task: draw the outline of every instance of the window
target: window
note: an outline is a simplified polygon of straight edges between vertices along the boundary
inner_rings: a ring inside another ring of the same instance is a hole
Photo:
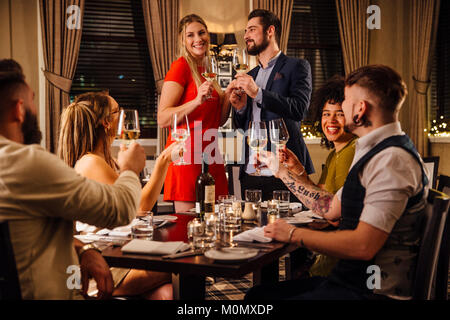
[[[447,36],[450,32],[450,23],[448,18],[450,15],[450,1],[442,1],[440,7],[439,18],[435,52],[432,62],[430,98],[430,109],[431,133],[450,131],[443,123],[448,123],[450,117],[450,37]]]
[[[324,0],[294,0],[289,38],[288,40],[287,55],[305,59],[310,63],[312,74],[313,92],[325,83],[324,82],[336,74],[344,75],[344,70],[336,8],[334,1]],[[304,123],[307,124],[311,116],[306,116]]]
[[[141,0],[86,0],[83,21],[83,29],[77,69],[72,86],[71,93],[72,99],[78,94],[90,91],[109,90],[110,95],[118,102],[121,107],[137,109],[139,114],[141,131],[141,138],[157,138],[156,108],[157,104],[157,94],[149,54],[142,8]]]

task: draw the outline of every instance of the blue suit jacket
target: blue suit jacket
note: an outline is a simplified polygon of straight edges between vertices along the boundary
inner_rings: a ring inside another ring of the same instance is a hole
[[[261,109],[261,121],[267,121],[279,118],[283,118],[288,129],[290,138],[286,147],[293,151],[304,166],[308,174],[314,173],[314,168],[300,129],[300,122],[306,114],[309,106],[312,88],[311,71],[309,63],[305,60],[289,57],[281,53],[271,73],[267,83],[266,88],[262,90],[262,104],[257,104]],[[247,106],[245,112],[239,115],[233,107],[234,118],[234,122],[237,128],[247,131],[252,115],[252,109],[253,99],[247,96]],[[241,164],[240,173],[241,178],[248,162],[248,144],[244,140],[243,147],[243,157],[245,157],[245,163]],[[255,79],[258,73],[260,67],[258,66],[247,73]],[[270,138],[266,147],[270,151]]]

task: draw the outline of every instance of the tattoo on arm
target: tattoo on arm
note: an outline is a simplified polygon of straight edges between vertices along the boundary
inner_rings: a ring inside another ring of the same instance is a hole
[[[287,172],[287,175],[282,177],[282,180],[292,193],[299,199],[309,208],[314,212],[322,216],[329,210],[333,198],[333,194],[327,192],[321,189],[317,186],[305,179],[303,182],[299,182],[300,178],[291,172]]]

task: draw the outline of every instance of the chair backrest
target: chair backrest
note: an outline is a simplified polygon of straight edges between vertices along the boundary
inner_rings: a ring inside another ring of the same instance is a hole
[[[437,190],[442,192],[450,196],[450,177],[445,175],[440,175],[439,177],[439,181]]]
[[[442,272],[438,274],[438,263],[442,264],[445,259],[447,262],[447,269],[449,256],[448,251],[448,214],[450,203],[450,198],[444,194],[438,192],[434,190],[430,190],[429,202],[432,201],[432,205],[429,203],[427,204],[426,213],[423,225],[423,232],[418,257],[414,282],[413,295],[414,299],[426,300],[442,298],[438,294],[443,283],[447,286],[448,274],[445,275],[445,279],[443,279]]]
[[[228,164],[227,163],[226,168],[228,179],[228,184],[229,194],[235,196],[237,200],[242,200],[241,187],[240,181],[239,179],[240,165]]]
[[[20,283],[19,283],[15,259],[11,243],[9,230],[8,221],[0,221],[0,300],[18,300],[22,298],[21,296]]]
[[[436,189],[436,184],[438,171],[439,165],[439,156],[434,156],[430,157],[425,157],[422,159],[429,172],[433,175],[430,178],[430,187]]]

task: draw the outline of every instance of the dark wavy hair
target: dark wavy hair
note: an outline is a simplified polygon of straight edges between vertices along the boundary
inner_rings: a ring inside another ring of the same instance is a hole
[[[324,107],[326,103],[337,104],[341,105],[344,100],[344,95],[345,81],[343,77],[339,75],[336,75],[331,78],[322,86],[318,89],[315,92],[312,99],[311,106],[312,118],[314,122],[314,127],[315,131],[320,133],[322,138],[321,145],[322,145],[329,149],[334,148],[334,143],[328,140],[323,132],[321,123],[322,113]]]

